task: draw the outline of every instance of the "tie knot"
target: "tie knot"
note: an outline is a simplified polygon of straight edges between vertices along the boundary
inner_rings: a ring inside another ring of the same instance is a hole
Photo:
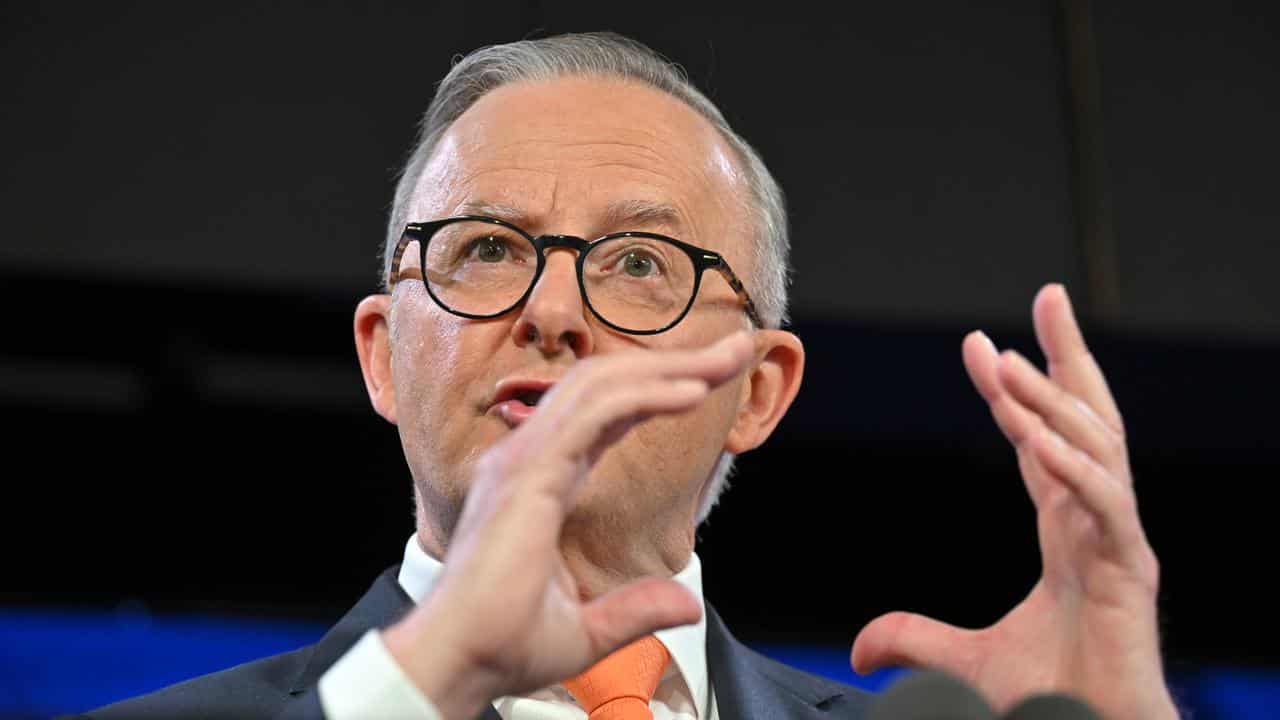
[[[649,703],[670,661],[670,654],[664,645],[654,636],[650,635],[640,639],[610,654],[581,674],[562,683],[588,713],[590,720],[647,720],[652,717],[649,710]]]

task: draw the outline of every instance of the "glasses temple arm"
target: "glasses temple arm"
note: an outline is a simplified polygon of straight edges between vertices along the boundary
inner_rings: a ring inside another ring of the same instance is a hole
[[[723,258],[719,258],[713,266],[724,278],[743,303],[743,309],[757,328],[762,330],[765,326],[757,310],[754,302],[742,283]]]

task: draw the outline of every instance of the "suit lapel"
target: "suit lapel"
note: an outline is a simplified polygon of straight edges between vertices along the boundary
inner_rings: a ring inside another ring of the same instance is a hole
[[[370,629],[385,627],[394,623],[412,607],[412,602],[400,587],[397,579],[399,569],[398,565],[383,571],[364,595],[312,648],[310,656],[292,685],[291,693],[295,695],[316,686],[322,674],[339,659]]]
[[[794,669],[766,658],[742,644],[731,635],[714,609],[708,603],[706,607],[707,621],[707,663],[709,676],[715,695],[719,717],[725,720],[775,720],[780,718],[808,720],[863,717],[867,697],[866,693]]]
[[[826,720],[861,717],[867,694],[796,670],[768,659],[743,645],[729,632],[709,603],[707,607],[707,663],[709,678],[715,693],[719,717],[725,720],[776,720],[780,718],[803,720]],[[397,582],[399,566],[393,566],[382,573],[355,606],[312,647],[308,658],[292,684],[291,695],[296,696],[317,685],[320,677],[371,628],[383,628],[394,623],[412,608],[413,603]],[[487,706],[477,720],[502,720],[493,706]]]
[[[323,673],[347,652],[369,629],[386,627],[401,619],[413,606],[412,601],[403,590],[398,581],[399,565],[386,570],[379,576],[361,599],[312,647],[310,656],[292,684],[291,695],[296,696],[316,686]],[[488,705],[476,720],[502,720],[495,709]]]

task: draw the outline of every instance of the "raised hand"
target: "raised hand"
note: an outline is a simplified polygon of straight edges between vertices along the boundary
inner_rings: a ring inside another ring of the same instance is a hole
[[[981,331],[966,336],[962,350],[966,369],[1001,430],[1015,448],[1022,477],[1036,509],[1043,572],[1030,594],[993,626],[978,630],[960,629],[923,616],[898,612],[876,618],[856,637],[850,659],[859,673],[890,665],[938,668],[968,680],[1002,710],[1032,693],[1054,691],[1069,692],[1085,699],[1111,720],[1173,718],[1178,715],[1163,676],[1156,613],[1159,566],[1139,521],[1121,415],[1075,321],[1067,294],[1059,284],[1042,287],[1032,307],[1037,340],[1048,362],[1048,376],[1012,349],[1001,353]]]
[[[426,601],[383,635],[389,651],[446,718],[471,718],[492,698],[540,688],[576,674],[618,647],[660,629],[698,621],[698,601],[672,579],[650,578],[632,581],[600,597],[584,602],[558,550],[561,528],[588,473],[603,451],[639,422],[657,414],[686,412],[704,399],[710,390],[743,371],[752,357],[754,345],[749,333],[737,333],[698,351],[636,351],[591,357],[578,362],[539,402],[537,411],[483,455],[447,553],[443,575]]]

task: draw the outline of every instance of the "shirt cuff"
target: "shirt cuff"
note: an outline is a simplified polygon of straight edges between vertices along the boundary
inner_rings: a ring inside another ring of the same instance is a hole
[[[318,693],[325,717],[331,720],[395,719],[442,720],[440,713],[404,672],[387,649],[377,629],[367,631],[356,644],[322,675],[318,684]]]

